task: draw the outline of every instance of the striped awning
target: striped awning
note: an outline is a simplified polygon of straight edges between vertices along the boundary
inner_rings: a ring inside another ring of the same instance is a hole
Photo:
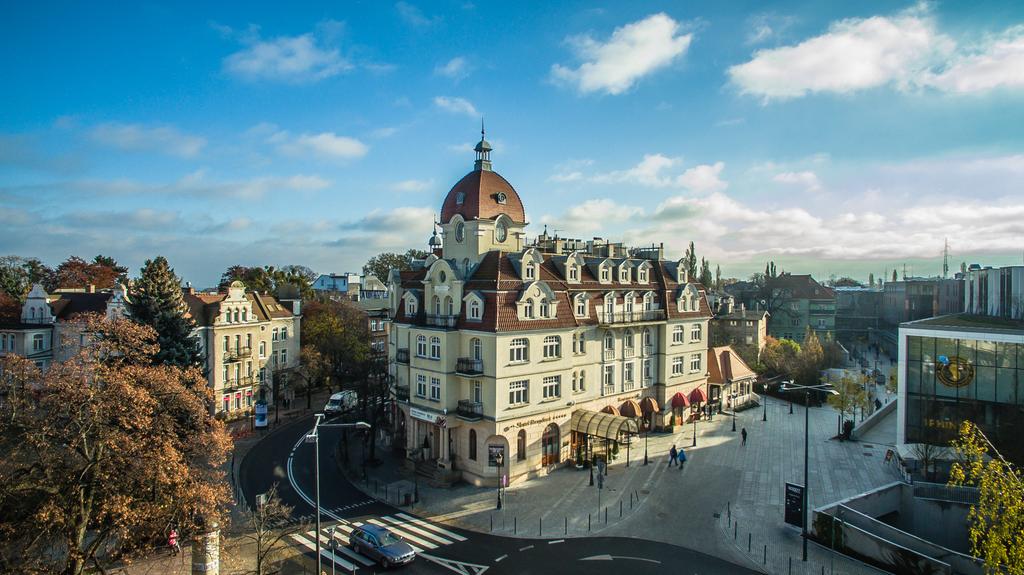
[[[593,436],[613,440],[617,440],[621,434],[638,434],[639,430],[636,421],[628,417],[579,409],[573,412],[571,418],[571,430]]]

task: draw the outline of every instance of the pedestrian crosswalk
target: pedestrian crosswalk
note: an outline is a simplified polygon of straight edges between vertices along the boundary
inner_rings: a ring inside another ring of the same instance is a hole
[[[362,521],[341,522],[322,528],[320,535],[321,555],[326,559],[335,563],[337,567],[351,572],[358,567],[368,567],[375,564],[371,559],[349,549],[349,536],[355,527],[367,524],[384,527],[400,537],[413,547],[417,554],[443,546],[468,540],[464,536],[424,520],[402,513],[395,514],[367,518]],[[300,546],[315,554],[316,545],[315,541],[316,529],[305,532],[291,535],[291,539]]]

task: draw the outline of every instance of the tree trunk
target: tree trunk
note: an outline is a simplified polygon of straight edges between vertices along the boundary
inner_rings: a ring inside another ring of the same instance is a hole
[[[73,525],[71,527],[71,546],[73,553],[65,572],[71,575],[81,575],[84,571],[87,562],[91,553],[86,553],[85,540],[91,515],[95,492],[95,468],[103,453],[103,447],[99,445],[91,458],[83,475],[81,484],[79,488],[79,499],[78,512]],[[91,546],[91,551],[95,552],[95,546]]]

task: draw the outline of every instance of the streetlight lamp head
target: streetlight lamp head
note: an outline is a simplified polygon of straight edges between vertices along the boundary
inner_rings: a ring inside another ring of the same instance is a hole
[[[310,433],[306,434],[304,439],[305,443],[315,443],[317,440],[317,435],[314,433]]]
[[[370,429],[371,427],[370,423],[360,421],[355,424],[355,427],[359,429]]]

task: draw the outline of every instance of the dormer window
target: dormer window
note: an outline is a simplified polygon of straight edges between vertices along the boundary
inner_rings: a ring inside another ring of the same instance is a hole
[[[535,279],[535,266],[532,264],[526,264],[524,270],[525,279],[530,280]]]
[[[406,315],[413,316],[417,314],[417,301],[415,297],[411,297],[406,300],[407,302],[406,311]]]
[[[480,302],[474,301],[470,304],[469,311],[469,319],[473,320],[477,320],[481,319],[481,307]]]
[[[506,204],[507,202],[507,195],[503,192],[499,192],[496,196],[496,200],[498,204]]]
[[[550,313],[550,308],[549,304],[547,300],[542,300],[540,304],[540,316],[544,318],[549,317]]]
[[[630,279],[629,269],[624,267],[619,271],[619,281],[622,283],[629,283]]]
[[[572,264],[568,269],[568,280],[578,280],[578,267]]]
[[[456,196],[456,204],[459,205],[463,205],[465,201],[465,193],[463,192],[458,192]]]
[[[587,304],[586,299],[583,295],[576,297],[575,308],[576,316],[583,317],[587,316]]]
[[[523,313],[526,318],[534,318],[533,300],[527,300],[524,305],[524,309]]]
[[[641,283],[647,283],[648,281],[648,273],[647,269],[642,269],[638,270],[638,281]]]
[[[608,267],[603,267],[600,272],[601,276],[601,278],[600,278],[602,282],[606,282],[610,281],[610,273]]]

